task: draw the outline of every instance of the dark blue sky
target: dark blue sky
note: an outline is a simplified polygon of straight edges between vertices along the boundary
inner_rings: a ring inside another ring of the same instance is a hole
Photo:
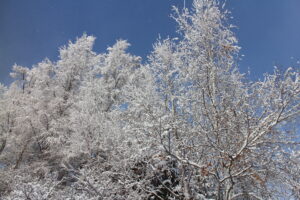
[[[47,57],[53,60],[57,60],[58,48],[86,32],[97,37],[94,51],[102,52],[117,39],[126,39],[131,43],[130,52],[144,58],[151,51],[153,42],[157,39],[159,33],[164,39],[167,35],[175,36],[176,25],[170,17],[171,11],[171,5],[183,6],[183,0],[25,0],[0,0],[0,82],[8,83],[11,66],[15,63],[29,67]],[[227,8],[232,11],[233,21],[238,27],[235,31],[242,47],[241,54],[245,55],[240,64],[241,71],[246,71],[249,67],[252,72],[251,78],[258,78],[262,73],[272,71],[273,65],[289,65],[295,63],[300,57],[300,0],[227,0]],[[191,0],[186,0],[187,6],[191,5]]]

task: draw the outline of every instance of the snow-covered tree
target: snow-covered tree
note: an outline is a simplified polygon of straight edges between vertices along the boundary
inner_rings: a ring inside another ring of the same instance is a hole
[[[239,48],[236,38],[227,19],[229,14],[217,0],[194,0],[192,9],[185,8],[181,10],[175,7],[173,17],[178,25],[178,37],[163,39],[159,38],[145,64],[139,57],[126,52],[130,45],[127,41],[119,40],[104,53],[94,53],[93,48],[95,37],[84,34],[74,42],[70,42],[59,50],[60,55],[58,61],[54,62],[47,59],[29,68],[14,65],[11,75],[15,80],[8,88],[0,84],[0,199],[103,199],[192,200],[217,199],[221,200],[250,199],[298,199],[300,194],[299,156],[300,80],[299,69],[288,68],[284,73],[275,68],[273,74],[266,74],[263,80],[255,81],[248,81],[246,76],[238,71]]]
[[[98,55],[97,63],[85,77],[81,84],[78,98],[75,106],[73,119],[72,123],[75,131],[74,140],[73,142],[84,146],[85,151],[91,154],[98,148],[102,148],[107,142],[109,140],[113,141],[113,136],[122,136],[121,131],[122,121],[121,114],[128,103],[128,99],[126,95],[126,87],[130,82],[131,77],[134,76],[135,72],[140,66],[140,58],[129,54],[125,52],[126,48],[130,45],[125,41],[119,41],[112,47],[108,48],[108,53]]]
[[[286,187],[287,191],[294,190],[287,184],[280,183],[282,176],[287,177],[286,171],[276,167],[288,153],[287,147],[294,148],[296,143],[292,135],[297,132],[287,131],[287,125],[299,115],[299,72],[289,69],[283,74],[266,75],[265,80],[256,82],[247,82],[236,68],[239,47],[230,26],[226,25],[226,12],[222,12],[219,3],[209,0],[195,0],[193,4],[193,10],[184,9],[181,13],[176,7],[174,18],[179,23],[180,41],[168,39],[157,43],[150,59],[150,64],[155,70],[154,74],[157,78],[157,89],[165,103],[167,118],[174,118],[161,124],[157,135],[162,138],[161,143],[167,153],[181,163],[181,181],[180,186],[185,199],[194,198],[198,195],[215,199],[278,198],[282,193],[281,188]],[[180,129],[173,128],[175,124],[180,124]],[[169,195],[175,197],[174,193]]]

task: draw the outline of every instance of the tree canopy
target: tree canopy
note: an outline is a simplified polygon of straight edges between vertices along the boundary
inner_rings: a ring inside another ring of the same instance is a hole
[[[181,200],[193,200],[216,199],[220,200],[259,199],[300,199],[300,156],[299,152],[300,82],[299,69],[290,67],[285,72],[275,68],[273,74],[266,74],[263,80],[252,81],[238,70],[239,50],[238,42],[227,19],[229,14],[217,0],[194,0],[192,9],[174,7],[172,16],[178,25],[178,37],[174,38],[158,39],[146,61],[142,62],[141,57],[129,54],[126,49],[131,45],[126,40],[119,40],[104,53],[97,53],[92,50],[96,38],[85,34],[59,49],[59,59],[55,61],[45,60],[29,68],[16,65],[12,66],[13,83],[7,87],[0,84],[0,198],[17,200],[66,199],[97,199],[110,200],[114,199]]]

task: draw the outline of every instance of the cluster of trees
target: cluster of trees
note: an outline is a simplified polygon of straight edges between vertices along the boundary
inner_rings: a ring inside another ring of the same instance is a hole
[[[29,68],[16,65],[12,67],[14,81],[8,88],[0,84],[0,199],[28,200],[67,199],[123,200],[128,199],[169,200],[173,199],[184,200],[219,199],[233,200],[250,199],[300,199],[300,164],[299,141],[300,91],[300,78],[299,69],[288,68],[285,72],[275,69],[273,74],[264,76],[264,80],[250,81],[237,70],[239,47],[227,19],[227,12],[214,0],[194,0],[192,9],[180,10],[174,7],[174,18],[178,24],[179,38],[160,39],[154,44],[154,48],[147,61],[143,64],[140,57],[126,53],[129,43],[123,40],[118,41],[104,53],[98,54],[92,50],[95,38],[86,34],[60,49],[59,61],[53,62],[47,59]]]

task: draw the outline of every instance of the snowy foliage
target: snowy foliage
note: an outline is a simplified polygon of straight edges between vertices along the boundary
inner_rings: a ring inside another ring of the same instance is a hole
[[[179,10],[175,6],[173,18],[178,24],[178,38],[158,39],[144,64],[140,57],[126,53],[130,44],[122,39],[105,52],[98,54],[92,50],[96,37],[85,35],[59,49],[59,60],[54,62],[47,59],[29,68],[14,65],[11,74],[15,81],[7,87],[0,83],[0,199],[14,200],[29,199],[33,200],[62,199],[121,200],[130,199],[165,200],[244,199],[300,199],[300,189],[299,123],[300,115],[300,78],[299,69],[288,68],[284,73],[275,68],[273,74],[266,74],[263,80],[251,82],[237,68],[240,48],[227,20],[228,13],[216,0],[194,0],[192,9]]]

